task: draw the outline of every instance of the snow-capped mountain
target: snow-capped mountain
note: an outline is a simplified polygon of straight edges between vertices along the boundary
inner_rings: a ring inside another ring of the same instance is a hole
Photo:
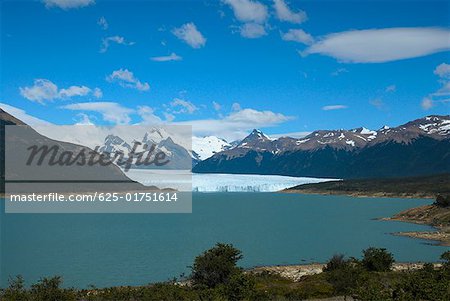
[[[144,134],[143,139],[133,139],[133,141],[129,143],[117,135],[108,135],[105,139],[104,144],[99,148],[99,152],[114,155],[118,153],[122,153],[126,161],[134,151],[136,154],[140,152],[148,152],[149,148],[154,147],[153,154],[160,152],[163,152],[170,163],[162,167],[165,169],[190,169],[192,165],[192,152],[186,149],[182,146],[176,143],[168,133],[162,129],[153,128]],[[135,157],[132,168],[147,168],[147,165],[136,165],[138,158]],[[158,168],[156,165],[149,165],[150,168]]]
[[[406,176],[450,172],[450,115],[442,116],[432,115],[412,121],[397,127],[392,127],[385,126],[376,131],[367,129],[362,127],[349,130],[318,130],[300,139],[288,137],[283,137],[271,140],[259,130],[255,130],[235,147],[216,154],[195,166],[193,172],[249,173],[341,178],[350,177],[365,177]]]
[[[207,136],[203,137],[192,137],[192,149],[194,154],[198,160],[204,160],[212,156],[217,153],[232,148],[231,144],[225,140],[214,136]]]

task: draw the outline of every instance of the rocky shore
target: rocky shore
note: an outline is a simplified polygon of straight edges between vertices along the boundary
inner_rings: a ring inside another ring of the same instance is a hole
[[[315,264],[295,265],[266,266],[256,267],[248,270],[248,272],[255,273],[261,273],[266,272],[278,275],[285,278],[295,281],[299,281],[302,277],[312,275],[319,274],[323,272],[323,267],[326,265],[324,264],[313,263]],[[419,263],[394,263],[391,271],[398,271],[417,270],[423,267],[424,263],[417,262]],[[434,263],[434,267],[441,267],[441,263]]]

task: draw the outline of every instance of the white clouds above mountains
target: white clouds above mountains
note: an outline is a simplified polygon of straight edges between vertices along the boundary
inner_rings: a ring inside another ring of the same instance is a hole
[[[189,45],[193,48],[197,49],[203,47],[206,43],[206,39],[202,34],[197,28],[195,24],[191,22],[192,23],[187,23],[178,28],[173,29],[172,32],[177,38],[183,41]]]
[[[292,11],[288,6],[284,0],[276,0],[272,1],[274,2],[273,6],[275,10],[276,15],[279,20],[299,24],[305,22],[307,19],[307,15],[304,11],[300,10],[296,12]]]
[[[85,7],[88,6],[95,4],[95,0],[43,0],[44,5],[45,4],[46,8],[50,8],[57,7],[66,10]]]
[[[117,103],[113,102],[89,102],[85,103],[79,103],[71,104],[61,107],[64,109],[76,111],[95,112],[100,113],[105,121],[120,125],[127,124],[131,122],[130,114],[132,114],[135,110],[124,107]]]
[[[113,71],[109,76],[107,76],[106,80],[110,82],[114,82],[118,83],[122,87],[135,89],[141,91],[147,91],[150,89],[150,85],[146,82],[142,82],[135,77],[133,73],[127,69],[122,69],[121,67],[121,69]]]
[[[112,37],[107,37],[102,39],[102,45],[100,51],[100,53],[106,53],[109,48],[112,42],[120,45],[129,46],[133,45],[136,43],[134,42],[130,42],[126,41],[124,37],[118,36],[110,36]]]
[[[177,122],[173,124],[188,125],[192,125],[193,133],[198,136],[213,135],[232,141],[232,140],[241,139],[248,134],[248,132],[255,128],[265,128],[275,126],[293,119],[293,117],[284,115],[280,113],[275,113],[271,111],[260,111],[248,108],[244,109],[235,107],[233,111],[224,117],[217,119],[212,119],[194,120],[183,122]]]
[[[450,104],[450,65],[446,63],[442,63],[435,68],[434,73],[436,75],[439,77],[439,82],[441,86],[438,90],[430,94],[423,98],[421,102],[421,106],[424,110],[428,110],[435,106],[439,104]]]
[[[287,32],[282,34],[282,39],[286,41],[292,41],[305,44],[308,45],[312,44],[314,42],[314,38],[312,36],[301,29],[291,29]]]
[[[450,50],[450,29],[440,28],[410,27],[412,28],[393,28],[361,30],[354,30],[326,35],[313,44],[301,54],[303,55],[314,54],[320,54],[333,57],[340,61],[352,63],[380,63],[424,56],[438,52]]]
[[[25,98],[31,101],[37,102],[43,104],[46,102],[55,100],[60,99],[67,99],[78,96],[86,96],[91,95],[97,98],[102,97],[102,91],[98,88],[92,89],[86,86],[71,86],[67,88],[58,89],[58,86],[49,80],[45,79],[35,79],[33,86],[23,87],[19,87],[20,94]]]

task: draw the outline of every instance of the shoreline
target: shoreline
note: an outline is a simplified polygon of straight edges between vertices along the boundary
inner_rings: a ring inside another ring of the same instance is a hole
[[[272,273],[291,280],[296,281],[300,281],[302,277],[307,276],[319,274],[323,272],[323,268],[327,264],[315,263],[310,264],[298,265],[286,265],[264,266],[260,266],[247,269],[246,268],[246,272],[253,273],[261,273],[265,272]],[[421,269],[425,263],[421,262],[400,262],[398,263],[394,263],[391,270],[395,272],[401,271],[416,270]],[[443,265],[440,263],[433,263],[434,267],[437,268]]]
[[[290,188],[279,191],[281,193],[292,193],[301,194],[324,195],[331,195],[356,197],[367,198],[375,197],[380,198],[395,198],[416,199],[434,199],[435,195],[428,194],[414,193],[398,193],[376,192],[354,192],[332,191],[322,191],[307,189],[291,189]]]

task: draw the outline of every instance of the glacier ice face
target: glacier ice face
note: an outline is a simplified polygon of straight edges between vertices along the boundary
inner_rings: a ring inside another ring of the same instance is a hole
[[[273,192],[278,191],[301,184],[323,182],[333,180],[331,179],[311,178],[268,175],[228,174],[193,174],[193,181],[192,186],[194,192]]]

